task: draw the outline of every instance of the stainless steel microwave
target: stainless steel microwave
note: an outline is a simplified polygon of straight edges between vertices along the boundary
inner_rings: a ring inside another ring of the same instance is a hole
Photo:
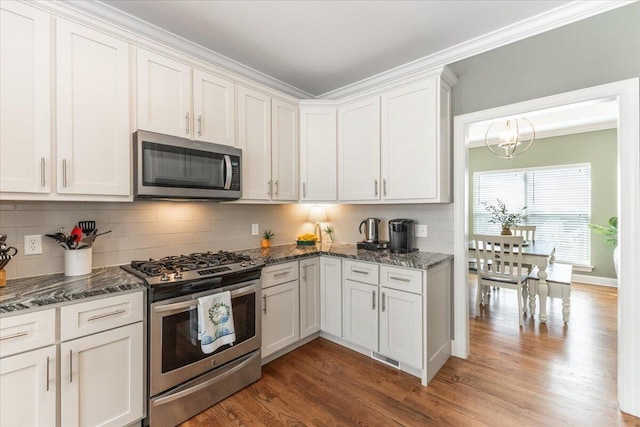
[[[183,138],[145,131],[138,131],[133,134],[134,198],[139,199],[190,199],[233,200],[241,198],[241,150],[230,146],[190,140]]]

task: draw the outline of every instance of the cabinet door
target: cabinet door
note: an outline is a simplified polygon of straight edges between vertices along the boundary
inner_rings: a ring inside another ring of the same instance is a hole
[[[271,173],[271,98],[261,93],[239,86],[237,90],[238,128],[238,146],[243,150],[242,157],[242,199],[261,200],[270,200],[272,188]]]
[[[431,199],[438,197],[438,181],[440,162],[438,155],[437,127],[438,123],[437,110],[437,80],[436,78],[385,94],[381,97],[381,120],[382,198],[394,200]]]
[[[320,260],[317,256],[312,259],[300,260],[300,339],[304,338],[320,330]]]
[[[373,285],[356,282],[349,280],[344,280],[343,287],[343,338],[348,341],[374,351],[378,351],[378,287]]]
[[[320,257],[320,281],[321,331],[340,337],[342,336],[342,277],[341,260],[337,258]]]
[[[337,201],[337,113],[335,107],[308,107],[301,107],[300,114],[300,170],[301,194],[300,199],[304,201]]]
[[[143,385],[144,381],[143,336],[143,323],[140,322],[133,324],[77,339],[61,344],[61,418],[63,426],[110,426],[117,427],[129,424],[142,418],[144,402]]]
[[[192,134],[191,115],[191,68],[187,65],[142,49],[137,49],[137,128],[145,130],[189,138]]]
[[[380,353],[393,359],[407,364],[415,368],[422,369],[423,364],[422,355],[422,323],[422,296],[386,288],[380,288]]]
[[[294,201],[298,200],[298,113],[298,106],[273,99],[272,102],[272,137],[271,141],[272,153],[272,169],[273,189],[272,200],[281,200]]]
[[[263,302],[262,313],[262,356],[263,358],[299,340],[299,292],[298,294],[299,281],[297,280],[269,288],[262,291]]]
[[[380,106],[379,97],[374,97],[369,99],[344,106],[339,109],[339,136],[338,140],[339,154],[339,173],[338,177],[339,187],[339,200],[378,200],[380,196]]]
[[[50,155],[51,135],[50,120],[51,116],[50,99],[50,18],[47,13],[18,2],[9,2],[1,1],[0,6],[0,39],[2,43],[0,51],[0,192],[50,193],[51,187],[51,168]]]
[[[235,135],[235,86],[233,82],[203,72],[199,70],[193,70],[194,139],[209,142],[232,146],[236,146]]]
[[[27,426],[39,427],[56,425],[56,349],[53,345],[45,348],[5,358],[0,361],[0,426]]]
[[[57,19],[57,57],[56,61],[57,91],[57,189],[58,193],[102,195],[130,195],[130,165],[129,54],[129,44],[105,34],[62,19]]]

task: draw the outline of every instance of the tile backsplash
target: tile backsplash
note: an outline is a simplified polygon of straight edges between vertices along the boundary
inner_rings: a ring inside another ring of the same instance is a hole
[[[263,229],[270,228],[275,232],[274,244],[293,243],[298,234],[313,231],[313,225],[307,222],[308,205],[254,205],[234,203],[143,201],[130,203],[68,202],[15,202],[1,201],[0,206],[0,233],[7,234],[7,243],[17,247],[20,253],[5,267],[8,279],[62,272],[64,268],[64,250],[52,239],[43,236],[43,254],[24,256],[24,235],[56,233],[61,226],[68,232],[80,220],[96,220],[99,231],[113,230],[108,234],[98,237],[93,247],[93,268],[123,264],[135,259],[144,259],[200,251],[234,250],[258,247]],[[453,248],[453,205],[327,205],[328,222],[335,227],[334,241],[354,243],[363,238],[358,231],[359,222],[366,217],[381,218],[381,238],[388,239],[387,221],[394,218],[411,218],[422,224],[428,224],[429,233],[427,238],[416,238],[416,244],[421,250],[451,253]],[[258,236],[251,236],[251,226],[254,222],[259,224],[260,232]]]

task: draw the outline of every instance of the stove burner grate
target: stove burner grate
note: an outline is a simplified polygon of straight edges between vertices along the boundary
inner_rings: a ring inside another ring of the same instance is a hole
[[[186,255],[164,257],[158,260],[152,259],[141,261],[132,261],[130,265],[133,269],[138,271],[150,277],[160,276],[166,273],[175,273],[189,271],[197,271],[201,275],[217,273],[232,270],[227,267],[220,267],[226,264],[239,263],[245,261],[251,261],[251,257],[247,255],[233,253],[231,252],[220,251],[218,252],[203,252]]]

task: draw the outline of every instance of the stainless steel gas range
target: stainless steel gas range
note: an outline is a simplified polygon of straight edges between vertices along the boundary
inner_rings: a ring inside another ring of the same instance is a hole
[[[219,251],[167,257],[158,260],[134,261],[122,269],[145,279],[149,285],[148,326],[148,366],[149,382],[148,391],[149,401],[147,422],[153,427],[174,426],[207,408],[257,380],[261,377],[261,319],[259,306],[261,299],[261,272],[263,262],[241,254]],[[226,344],[210,354],[204,354],[197,338],[197,298],[226,291],[230,291],[236,340],[232,345]]]

